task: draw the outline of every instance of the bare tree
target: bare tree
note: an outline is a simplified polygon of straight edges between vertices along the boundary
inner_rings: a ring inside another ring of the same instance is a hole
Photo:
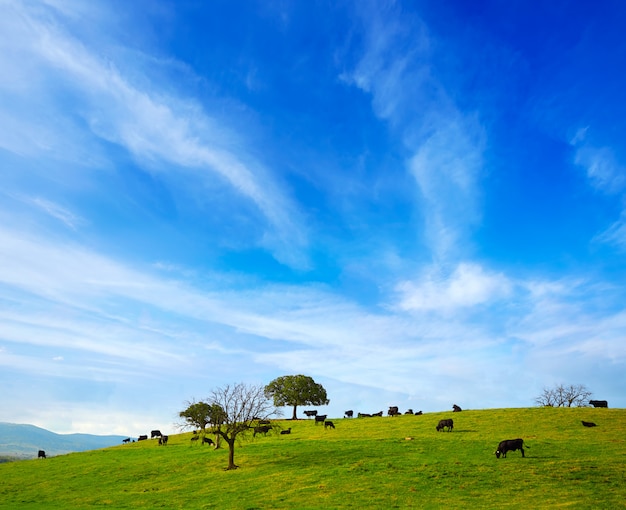
[[[221,409],[220,416],[212,421],[212,432],[222,437],[229,447],[228,471],[238,467],[234,462],[235,445],[237,440],[245,436],[259,420],[265,420],[277,414],[277,410],[266,397],[263,386],[249,386],[242,383],[215,388],[206,402],[215,409]]]
[[[544,388],[540,396],[535,399],[535,403],[540,406],[563,407],[583,407],[587,406],[588,399],[593,394],[583,385],[567,385],[560,384],[552,388]]]
[[[538,406],[555,407],[556,399],[555,393],[553,389],[543,388],[542,392],[539,396],[535,398],[535,402]]]

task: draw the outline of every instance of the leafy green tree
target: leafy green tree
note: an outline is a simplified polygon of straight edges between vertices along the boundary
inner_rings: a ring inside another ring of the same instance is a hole
[[[179,417],[184,418],[184,423],[180,428],[192,427],[201,429],[201,437],[204,441],[206,425],[215,425],[224,422],[223,409],[218,405],[201,401],[199,402],[187,403],[188,407],[179,413]],[[215,434],[215,450],[221,447],[221,435]]]
[[[296,411],[298,406],[309,405],[317,406],[322,405],[328,405],[329,402],[326,391],[322,385],[317,383],[310,377],[302,375],[292,375],[279,377],[268,384],[265,388],[265,395],[269,398],[273,398],[274,405],[278,407],[285,406],[293,406],[293,420],[297,419]]]
[[[204,431],[207,425],[211,422],[212,408],[208,403],[202,401],[198,402],[187,402],[188,406],[187,408],[179,413],[179,416],[185,420],[185,426],[198,428]]]
[[[238,437],[245,436],[259,420],[266,420],[279,413],[266,397],[262,386],[249,386],[241,383],[233,385],[229,385],[213,390],[207,402],[215,412],[212,418],[211,432],[221,437],[228,444],[229,450],[228,470],[235,469],[239,467],[234,463],[235,445]]]

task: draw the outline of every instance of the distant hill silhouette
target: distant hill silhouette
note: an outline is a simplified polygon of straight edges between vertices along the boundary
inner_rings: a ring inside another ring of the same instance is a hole
[[[113,435],[103,436],[77,433],[73,434],[59,434],[31,425],[0,422],[0,457],[7,457],[23,459],[37,457],[38,450],[44,450],[48,456],[98,449],[120,444],[124,436]]]

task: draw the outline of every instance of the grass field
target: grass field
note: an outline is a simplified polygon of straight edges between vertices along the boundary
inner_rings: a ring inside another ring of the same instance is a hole
[[[430,508],[548,508],[605,509],[626,508],[626,410],[583,408],[525,408],[436,413],[391,418],[333,419],[337,429],[325,429],[309,420],[277,421],[283,428],[292,427],[291,435],[269,434],[240,442],[235,453],[238,470],[226,471],[228,450],[190,444],[190,434],[171,435],[167,446],[158,446],[155,440],[45,459],[0,464],[0,508],[74,509],[87,508],[243,509]],[[500,440],[521,437],[528,446],[525,459],[517,450],[498,460],[493,453]],[[455,424],[453,432],[436,432],[435,426],[440,418],[454,418]],[[582,427],[581,420],[598,423],[596,428]]]

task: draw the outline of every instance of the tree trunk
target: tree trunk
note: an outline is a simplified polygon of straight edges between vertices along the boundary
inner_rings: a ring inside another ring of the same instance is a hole
[[[293,409],[293,413],[292,420],[297,420],[296,409],[297,409],[297,405],[294,405]]]
[[[235,445],[235,441],[233,437],[232,441],[231,439],[227,440],[229,448],[229,461],[228,465],[227,470],[237,469],[238,467],[234,462]]]

